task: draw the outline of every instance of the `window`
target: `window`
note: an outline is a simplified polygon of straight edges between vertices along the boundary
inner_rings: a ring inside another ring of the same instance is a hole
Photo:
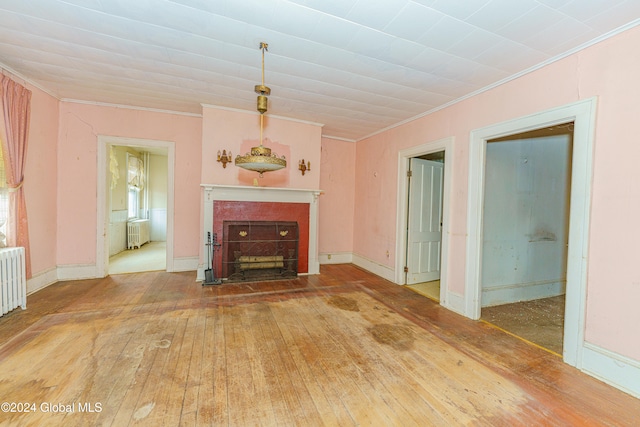
[[[134,219],[139,217],[140,205],[140,192],[144,184],[144,169],[142,160],[128,152],[127,157],[127,168],[128,198],[128,219]]]
[[[128,193],[128,219],[134,219],[138,218],[139,206],[139,189],[133,186],[129,186]]]

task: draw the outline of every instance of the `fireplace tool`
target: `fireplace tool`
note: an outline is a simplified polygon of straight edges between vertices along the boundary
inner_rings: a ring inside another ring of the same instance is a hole
[[[216,249],[217,251],[221,245],[221,244],[217,242],[217,236],[215,232],[213,235],[213,241],[211,237],[211,232],[207,232],[207,258],[208,268],[204,270],[205,278],[202,284],[203,286],[208,285],[218,285],[222,283],[221,279],[215,277],[214,261]]]

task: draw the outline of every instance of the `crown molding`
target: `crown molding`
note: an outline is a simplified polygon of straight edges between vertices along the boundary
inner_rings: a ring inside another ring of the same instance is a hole
[[[0,63],[0,71],[2,75],[7,75],[15,80],[21,80],[22,85],[29,85],[34,87],[45,93],[50,96],[58,100],[61,100],[58,96],[51,91],[36,83],[24,76],[2,63]]]
[[[341,141],[354,143],[358,141],[354,139],[345,138],[336,136],[328,135],[322,134],[324,135],[321,135],[322,138],[327,139],[337,140]]]
[[[65,102],[88,105],[126,109],[152,112],[176,115],[180,115],[192,117],[202,117],[202,113],[194,113],[184,112],[172,110],[168,110],[145,107],[119,104],[115,104],[102,102],[90,101],[66,98],[63,98],[59,101]]]

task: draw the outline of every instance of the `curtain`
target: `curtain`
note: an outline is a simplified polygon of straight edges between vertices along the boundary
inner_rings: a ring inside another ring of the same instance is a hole
[[[128,185],[133,186],[139,189],[144,189],[145,179],[144,165],[143,160],[133,155],[129,154],[128,159]]]
[[[116,189],[119,178],[119,167],[116,155],[113,146],[110,146],[110,162],[109,166],[111,174],[111,179],[110,190]]]
[[[9,189],[9,220],[7,230],[7,246],[25,247],[27,279],[31,277],[30,255],[26,205],[23,187],[24,169],[26,161],[27,143],[30,118],[30,108],[31,92],[6,76],[2,76],[1,87],[1,96],[2,118],[0,122],[0,136],[4,156],[7,185]]]

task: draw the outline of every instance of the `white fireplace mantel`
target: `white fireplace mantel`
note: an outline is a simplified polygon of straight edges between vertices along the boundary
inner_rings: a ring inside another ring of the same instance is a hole
[[[286,203],[309,203],[309,241],[308,264],[308,274],[319,274],[318,245],[318,198],[322,192],[321,190],[287,188],[265,187],[220,185],[210,184],[201,184],[204,193],[203,214],[203,239],[202,254],[206,254],[206,239],[207,233],[213,233],[213,222],[214,211],[213,206],[215,201],[275,202]],[[204,280],[204,264],[198,267],[198,280]],[[203,257],[205,262],[207,257]]]
[[[214,184],[200,184],[205,193],[205,202],[212,202],[216,200],[231,201],[279,202],[300,203],[314,203],[322,192],[321,190],[269,187],[247,186],[215,185]]]

